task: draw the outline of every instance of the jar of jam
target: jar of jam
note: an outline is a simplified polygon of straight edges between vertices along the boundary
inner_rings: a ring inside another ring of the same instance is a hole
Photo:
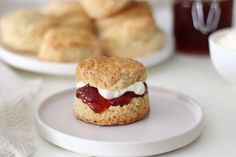
[[[210,34],[216,30],[232,26],[232,18],[233,4],[233,0],[174,0],[173,10],[174,22],[174,31],[176,48],[178,52],[188,53],[201,54],[209,54],[208,42],[208,38]]]

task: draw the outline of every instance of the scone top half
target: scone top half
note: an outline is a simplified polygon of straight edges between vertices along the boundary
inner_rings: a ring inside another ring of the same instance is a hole
[[[145,68],[141,63],[132,59],[117,57],[99,57],[97,58],[91,58],[83,61],[79,64],[77,68],[76,75],[77,83],[81,82],[97,88],[105,89],[109,89],[120,90],[126,88],[131,85],[137,82],[145,82],[147,76]]]

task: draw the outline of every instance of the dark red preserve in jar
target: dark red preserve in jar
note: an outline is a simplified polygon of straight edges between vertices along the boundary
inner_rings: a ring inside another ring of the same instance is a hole
[[[210,34],[216,30],[232,26],[232,18],[233,4],[233,0],[174,0],[174,30],[176,46],[177,51],[185,53],[204,54],[209,54],[208,43],[208,38]]]

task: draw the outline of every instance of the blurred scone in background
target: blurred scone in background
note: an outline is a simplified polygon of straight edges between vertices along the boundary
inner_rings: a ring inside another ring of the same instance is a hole
[[[77,1],[69,0],[56,0],[44,4],[43,6],[33,10],[24,9],[24,8],[7,13],[2,17],[1,24],[1,33],[2,43],[5,47],[20,53],[30,53],[35,55],[38,59],[51,62],[77,62],[87,58],[104,55],[107,56],[116,56],[121,57],[136,58],[156,53],[161,49],[164,42],[164,34],[161,29],[157,26],[150,6],[147,1],[123,0],[81,0]]]
[[[153,53],[161,48],[163,44],[163,34],[159,28],[156,25],[154,18],[153,19],[151,8],[147,2],[133,2],[129,7],[113,16],[103,19],[99,20],[96,22],[99,32],[99,38],[106,55],[111,56],[128,57],[135,58]]]
[[[37,52],[39,48],[45,33],[51,28],[56,26],[57,23],[55,19],[47,16],[35,11],[31,10],[19,10],[10,13],[2,18],[1,21],[1,39],[4,45],[11,49],[28,53],[35,53]]]

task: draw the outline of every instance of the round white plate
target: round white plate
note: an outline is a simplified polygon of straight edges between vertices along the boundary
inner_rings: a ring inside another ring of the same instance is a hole
[[[97,156],[115,156],[119,157],[128,156],[147,156],[160,154],[180,148],[190,143],[198,137],[202,131],[203,127],[203,113],[197,102],[196,102],[187,96],[167,89],[153,87],[149,87],[149,93],[151,109],[149,116],[142,120],[131,124],[120,126],[99,126],[86,123],[75,118],[73,114],[72,107],[75,95],[75,90],[70,89],[56,94],[48,98],[42,103],[38,107],[36,111],[36,120],[39,132],[42,137],[51,143],[68,150],[79,153]]]
[[[3,48],[5,47],[0,47],[0,57],[3,61],[12,66],[16,68],[32,72],[55,75],[67,75],[71,76],[75,74],[75,69],[77,65],[78,64],[62,63],[58,63],[48,62],[37,59],[37,57],[32,55],[27,55],[11,52],[13,51]],[[147,68],[159,63],[160,63],[166,60],[172,55],[174,51],[173,40],[168,30],[165,30],[166,27],[163,27],[163,31],[164,29],[166,33],[165,40],[165,42],[162,49],[148,56],[137,58],[137,60],[138,60],[144,64]],[[16,9],[23,8],[32,8],[36,9],[36,6],[40,7],[44,5],[45,5],[46,2],[42,1],[27,2],[9,1],[4,1],[3,5],[5,10],[1,11],[0,9],[0,16],[7,12],[12,11]],[[160,11],[157,15],[155,14],[156,21],[160,21],[160,19],[163,19],[161,23],[167,23],[166,18],[166,13],[162,11]]]

